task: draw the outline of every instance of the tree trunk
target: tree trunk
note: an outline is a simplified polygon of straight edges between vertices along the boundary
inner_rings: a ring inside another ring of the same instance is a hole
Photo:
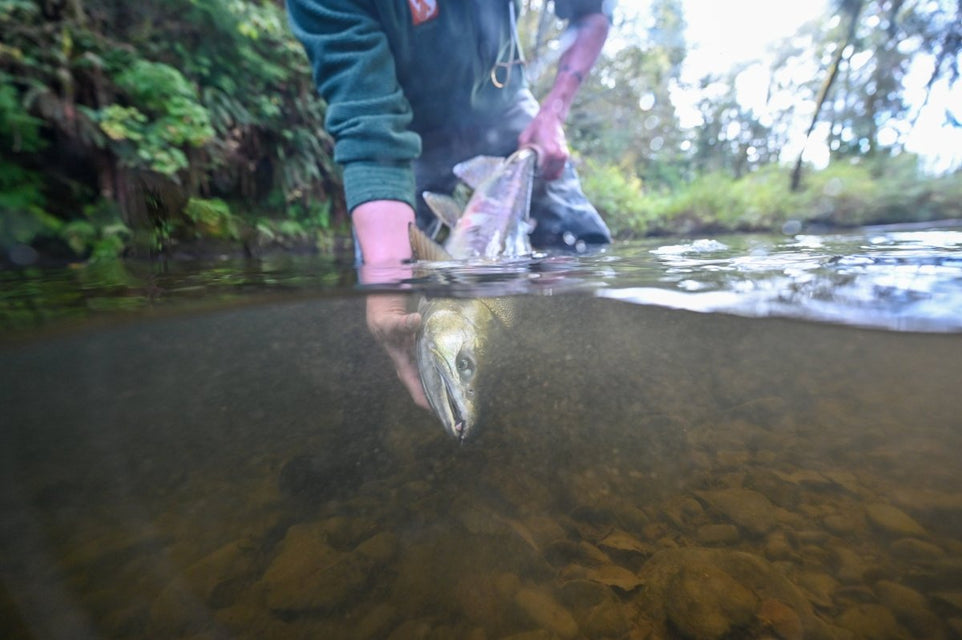
[[[837,77],[840,63],[845,50],[852,41],[854,36],[864,0],[852,0],[845,3],[844,7],[850,14],[850,21],[844,40],[837,49],[816,98],[816,105],[811,122],[806,133],[805,141],[797,159],[791,178],[791,192],[797,192],[800,186],[803,157],[808,141],[818,121],[820,113],[830,91]]]

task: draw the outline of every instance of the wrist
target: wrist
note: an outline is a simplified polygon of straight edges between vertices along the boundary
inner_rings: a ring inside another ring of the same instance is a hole
[[[569,106],[564,99],[552,97],[549,94],[548,98],[544,100],[542,110],[547,115],[562,123],[566,120],[569,110]]]
[[[405,203],[398,201],[378,200],[361,203],[352,212],[352,222],[356,237],[359,242],[364,264],[373,265],[399,264],[410,259],[412,255],[408,235],[408,225],[415,222],[414,210]]]
[[[412,276],[411,266],[407,263],[412,256],[407,226],[415,222],[414,210],[405,203],[397,201],[369,201],[357,206],[352,212],[352,223],[362,258],[362,263],[359,268],[359,278],[362,284],[379,284],[398,283]]]

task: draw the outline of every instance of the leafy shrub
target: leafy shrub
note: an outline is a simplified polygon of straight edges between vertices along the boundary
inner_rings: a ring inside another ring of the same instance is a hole
[[[111,141],[111,147],[124,165],[134,168],[144,168],[171,177],[190,166],[182,146],[201,147],[215,136],[209,114],[199,101],[196,90],[177,69],[165,64],[140,59],[116,75],[115,82],[130,103],[126,106],[114,103],[97,110],[82,107]]]
[[[641,180],[636,176],[611,165],[605,165],[586,159],[581,166],[581,181],[585,194],[605,219],[613,234],[620,236],[630,233],[637,234],[645,233],[647,224],[645,200],[643,193]]]
[[[206,199],[192,198],[188,201],[184,214],[193,223],[196,235],[224,239],[238,239],[240,236],[237,223],[229,207],[222,199]]]
[[[9,84],[12,79],[8,74],[0,73],[0,146],[6,151],[16,153],[38,151],[45,147],[45,142],[40,135],[40,131],[43,121],[29,114],[23,105],[18,92],[15,87]]]
[[[8,249],[17,244],[30,244],[35,238],[56,236],[63,223],[45,210],[46,202],[41,190],[42,177],[38,172],[27,170],[17,165],[0,160],[0,248]]]
[[[131,3],[97,0],[62,7],[23,0],[0,0],[0,148],[3,166],[44,167],[34,180],[1,197],[17,210],[15,223],[8,220],[8,232],[27,242],[29,233],[57,235],[61,230],[37,221],[46,204],[65,226],[60,239],[72,249],[93,255],[92,243],[125,238],[125,234],[91,234],[90,222],[75,213],[104,193],[117,204],[122,218],[137,231],[129,236],[157,248],[182,231],[232,237],[240,235],[220,209],[195,204],[185,215],[184,202],[223,200],[266,217],[298,220],[306,226],[329,226],[332,218],[345,219],[339,174],[331,158],[332,141],[323,130],[324,105],[318,97],[302,47],[291,34],[282,4],[257,0],[171,0],[165,3]],[[44,142],[53,143],[69,153],[38,156]],[[173,194],[158,205],[155,191]],[[60,186],[74,182],[85,188],[68,191]]]

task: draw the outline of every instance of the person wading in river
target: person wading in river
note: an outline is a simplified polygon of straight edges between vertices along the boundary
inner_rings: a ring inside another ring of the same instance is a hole
[[[576,92],[594,64],[608,35],[613,0],[554,0],[555,14],[568,22],[573,39],[560,58],[553,86],[540,105],[528,89],[516,26],[518,0],[286,0],[293,33],[304,44],[320,94],[327,103],[326,127],[335,140],[334,158],[343,168],[345,195],[357,244],[362,282],[400,281],[410,273],[402,264],[412,258],[407,228],[412,221],[430,232],[435,221],[420,195],[423,191],[451,192],[457,183],[451,169],[456,163],[477,155],[507,156],[523,144],[539,147],[541,179],[535,184],[531,212],[536,225],[530,237],[535,248],[574,248],[611,242],[608,228],[583,193],[570,160],[563,124]],[[421,318],[406,311],[403,296],[369,296],[367,308],[367,324],[392,357],[401,378],[419,404],[426,405],[410,356],[411,338]]]

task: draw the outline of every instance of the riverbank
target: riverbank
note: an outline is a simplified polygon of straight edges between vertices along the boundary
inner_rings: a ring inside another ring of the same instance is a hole
[[[801,190],[792,193],[785,169],[771,166],[735,179],[720,173],[702,175],[671,191],[648,190],[640,181],[626,178],[624,172],[586,159],[579,164],[586,194],[598,208],[618,240],[635,240],[647,237],[687,237],[750,232],[795,234],[811,230],[849,229],[876,224],[921,223],[962,219],[962,172],[932,177],[919,172],[916,159],[907,155],[876,163],[834,163],[822,170],[807,172]],[[296,255],[340,256],[352,253],[352,238],[347,223],[332,224],[326,214],[298,220],[277,218],[217,199],[190,198],[178,212],[169,214],[157,223],[135,230],[125,225],[116,209],[108,204],[90,206],[82,219],[59,219],[49,214],[35,220],[33,226],[15,226],[16,217],[6,219],[0,227],[0,263],[3,267],[52,266],[129,257],[189,260]],[[330,205],[321,201],[314,208],[324,213]]]
[[[849,229],[868,225],[925,222],[962,218],[962,171],[933,177],[921,171],[916,156],[904,154],[883,161],[835,162],[824,169],[806,171],[799,191],[791,191],[788,171],[785,167],[769,166],[734,179],[729,174],[713,173],[699,175],[681,187],[671,190],[649,190],[639,181],[627,180],[621,171],[585,160],[581,168],[586,192],[605,218],[617,238],[626,239],[648,236],[699,235],[739,232],[780,232],[795,234],[809,227]]]
[[[627,180],[622,173],[587,160],[580,164],[585,190],[605,218],[617,240],[636,240],[651,236],[672,237],[710,236],[727,233],[788,233],[850,229],[873,224],[913,224],[962,219],[962,173],[934,177],[921,175],[911,157],[890,159],[883,165],[836,163],[823,170],[808,172],[801,191],[790,192],[786,173],[776,168],[763,169],[735,180],[720,174],[706,174],[671,192],[650,192],[639,182]],[[261,217],[220,200],[190,199],[179,214],[166,217],[163,223],[132,231],[110,206],[92,207],[84,219],[68,221],[47,217],[33,231],[12,229],[8,218],[2,235],[0,263],[3,267],[59,266],[131,257],[167,260],[202,260],[286,255],[351,256],[352,238],[347,224],[332,226],[326,217],[298,220]]]

